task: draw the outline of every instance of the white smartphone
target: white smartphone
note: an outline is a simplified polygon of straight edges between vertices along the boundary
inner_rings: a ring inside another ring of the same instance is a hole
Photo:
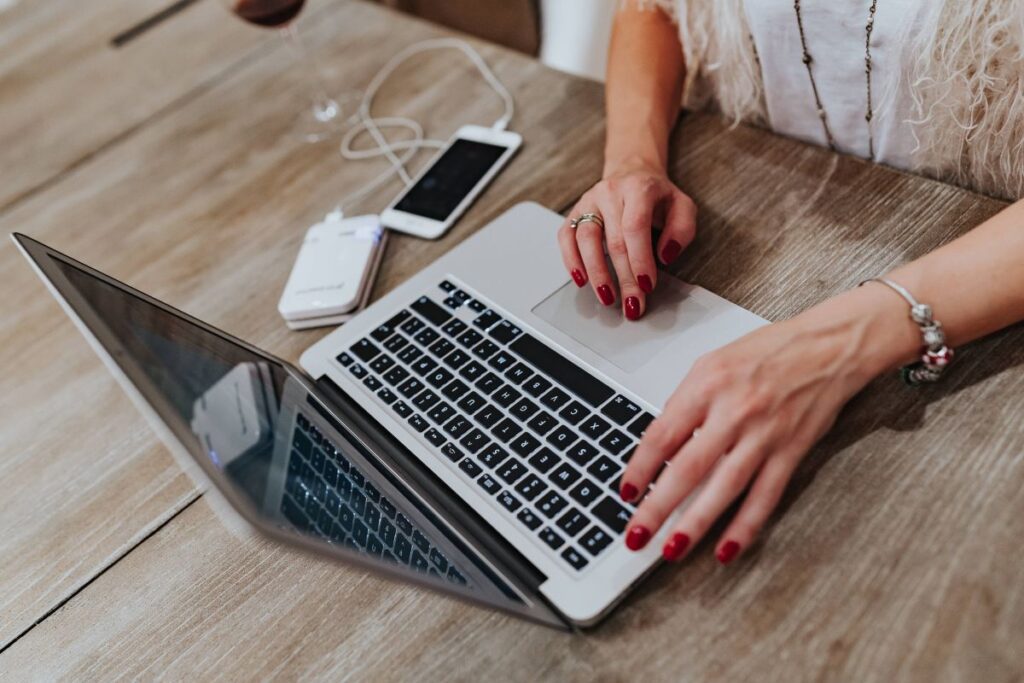
[[[471,204],[484,188],[521,146],[522,138],[516,133],[471,125],[460,128],[446,146],[381,215],[381,222],[388,228],[426,238],[437,238],[449,229]]]

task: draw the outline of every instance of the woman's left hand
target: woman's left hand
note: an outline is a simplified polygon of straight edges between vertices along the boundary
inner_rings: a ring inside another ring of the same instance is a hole
[[[697,492],[668,535],[662,551],[666,559],[677,560],[696,544],[725,510],[750,485],[749,493],[719,542],[716,556],[724,564],[749,547],[777,504],[796,466],[815,442],[829,430],[844,404],[876,375],[903,360],[920,340],[899,301],[878,287],[863,287],[825,302],[788,321],[766,326],[699,359],[667,402],[661,415],[649,426],[622,477],[621,496],[631,502],[645,490],[667,461],[667,465],[627,526],[626,545],[634,550],[644,547],[671,514],[692,493]]]

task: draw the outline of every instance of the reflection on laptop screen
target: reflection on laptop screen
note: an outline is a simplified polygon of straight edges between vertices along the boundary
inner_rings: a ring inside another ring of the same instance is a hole
[[[371,564],[474,600],[551,621],[545,608],[533,604],[505,581],[393,474],[385,469],[350,430],[327,412],[303,384],[272,359],[190,321],[125,289],[51,254],[51,259],[75,291],[61,291],[70,305],[183,446],[233,503],[278,532],[298,535],[362,565]]]

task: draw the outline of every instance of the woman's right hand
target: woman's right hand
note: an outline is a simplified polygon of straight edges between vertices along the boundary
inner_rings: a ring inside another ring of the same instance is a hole
[[[646,295],[651,293],[657,284],[657,270],[654,253],[666,265],[674,261],[695,235],[697,210],[694,202],[671,182],[664,171],[656,167],[640,165],[610,173],[581,197],[558,232],[558,241],[565,266],[578,287],[582,287],[588,282],[602,304],[610,307],[616,300],[616,281],[624,316],[630,320],[638,320],[646,311]],[[599,213],[604,223],[603,230],[596,222],[584,222],[574,229],[569,221],[586,213]],[[662,225],[662,231],[655,250],[652,244],[653,225]],[[615,273],[609,271],[605,255],[605,246]]]

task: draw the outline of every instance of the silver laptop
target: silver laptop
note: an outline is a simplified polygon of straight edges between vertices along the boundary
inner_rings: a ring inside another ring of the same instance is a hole
[[[695,359],[766,322],[711,293],[663,275],[642,321],[626,322],[617,308],[603,308],[589,290],[578,290],[564,271],[553,238],[562,218],[534,203],[517,205],[305,352],[300,362],[305,372],[126,286],[21,234],[13,237],[53,293],[179,460],[258,532],[318,553],[557,628],[594,625],[660,560],[659,536],[638,554],[626,549],[621,536],[634,508],[617,497],[619,477],[644,430]]]

